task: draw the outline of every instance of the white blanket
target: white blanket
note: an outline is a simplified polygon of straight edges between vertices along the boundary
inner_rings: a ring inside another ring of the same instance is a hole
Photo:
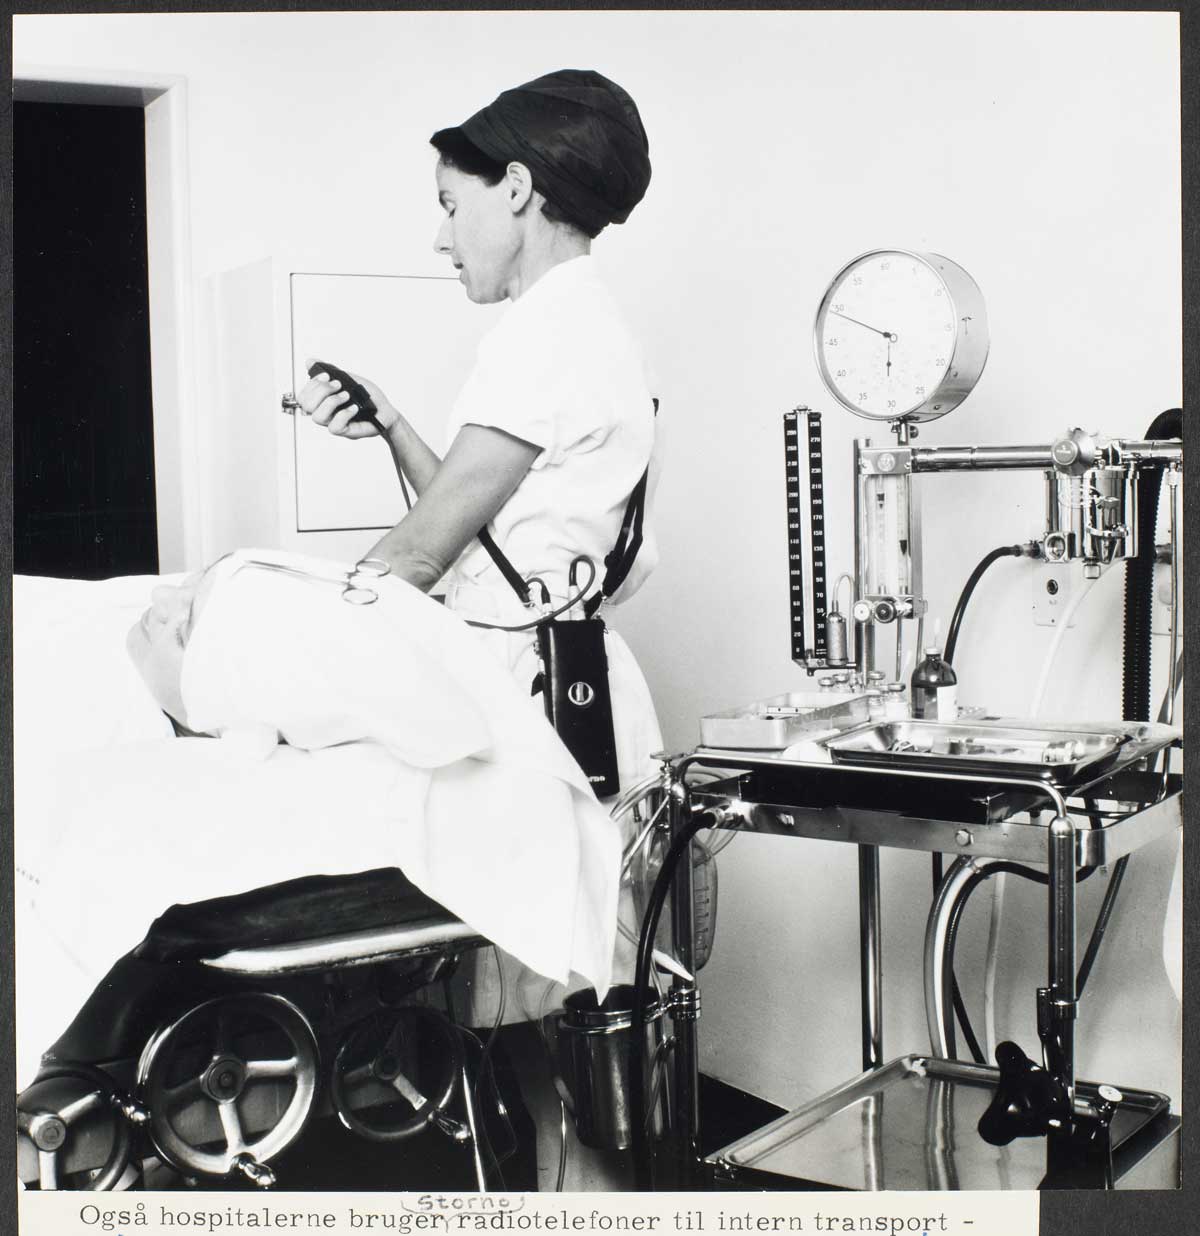
[[[620,835],[540,711],[459,619],[399,580],[382,581],[379,604],[360,609],[344,603],[337,587],[237,567],[228,562],[194,631],[185,661],[183,694],[193,727],[224,732],[225,738],[102,743],[94,751],[19,744],[18,863],[24,892],[17,946],[26,959],[49,947],[69,953],[77,977],[64,977],[51,998],[66,1020],[114,960],[138,942],[149,922],[169,904],[233,893],[302,875],[399,866],[416,885],[533,969],[564,982],[572,970],[602,990],[610,983],[620,859]],[[35,656],[37,625],[26,611],[16,657],[25,681],[18,697],[18,731],[36,694],[33,662],[58,698],[52,647]],[[29,612],[42,594],[52,606],[113,585],[24,580],[17,603]],[[121,701],[147,702],[117,640],[111,676],[122,681]],[[47,974],[31,993],[28,964],[22,964],[19,1003],[46,1001]],[[63,726],[87,727],[77,713],[66,713]],[[287,560],[328,571],[332,566],[291,557]]]

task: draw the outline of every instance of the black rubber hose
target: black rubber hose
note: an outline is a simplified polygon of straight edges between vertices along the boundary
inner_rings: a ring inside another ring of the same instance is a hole
[[[1124,638],[1123,717],[1130,721],[1148,721],[1150,712],[1151,661],[1151,630],[1156,552],[1157,515],[1162,481],[1162,466],[1142,468],[1139,480],[1136,517],[1139,543],[1137,556],[1127,560],[1124,603]],[[1180,438],[1182,434],[1182,409],[1174,408],[1165,411],[1155,418],[1146,433],[1147,440]]]
[[[974,1062],[982,1064],[986,1062],[983,1050],[974,1032],[956,976],[951,968],[950,975],[950,999],[954,1014],[962,1031],[964,1040]],[[951,1043],[953,1040],[953,1022],[951,1022]]]
[[[1022,555],[1022,547],[1018,545],[996,547],[984,556],[972,572],[963,588],[953,613],[943,655],[944,660],[952,664],[961,625],[968,604],[975,588],[987,569],[1000,558],[1009,556],[1018,557]]]
[[[1128,862],[1128,855],[1121,857],[1114,866],[1094,928],[1081,963],[1076,981],[1076,997],[1081,996],[1094,963],[1102,940],[1106,931],[1113,907],[1122,882]]]
[[[688,853],[690,842],[698,832],[714,827],[717,821],[717,812],[702,811],[673,838],[653,887],[639,938],[631,1016],[630,1067],[630,1123],[636,1187],[639,1191],[653,1191],[653,1168],[647,1140],[644,1060],[645,1008],[650,985],[650,969],[654,942],[662,910],[671,887],[675,870],[682,856]]]
[[[950,912],[947,929],[947,946],[946,959],[941,980],[943,984],[943,1007],[947,1010],[944,1030],[950,1059],[956,1057],[956,1038],[954,1028],[954,1016],[958,1017],[968,1047],[975,1063],[986,1063],[986,1058],[967,1016],[953,965],[954,951],[960,920],[970,892],[990,874],[997,873],[994,867],[988,867],[975,875],[964,884]],[[1033,869],[1010,864],[1014,874],[1021,874],[1030,879],[1035,879],[1042,874]]]
[[[952,665],[961,626],[968,604],[979,581],[990,566],[1001,558],[1010,556],[1019,557],[1023,553],[1020,545],[997,547],[984,556],[972,572],[962,590],[954,610],[944,652],[944,660]],[[978,1063],[984,1063],[983,1055],[969,1018],[956,976],[951,974],[951,986],[950,1001],[973,1059]],[[942,876],[942,855],[936,852],[932,856],[933,888],[935,896],[940,885]]]
[[[947,1010],[947,1020],[943,1027],[951,1059],[955,1056],[955,1044],[952,1021],[949,1015],[949,1003],[946,999],[954,972],[954,955],[959,924],[969,896],[980,883],[994,875],[1004,873],[1013,874],[1045,886],[1049,884],[1049,874],[1006,860],[1001,860],[977,871],[965,882],[952,906],[947,926],[947,941],[942,980],[945,984],[943,991],[944,1006]],[[1076,875],[1077,884],[1091,877],[1097,869],[1092,866],[1080,870]]]
[[[1150,703],[1152,656],[1152,619],[1155,567],[1157,556],[1157,521],[1163,471],[1161,465],[1143,469],[1139,482],[1136,514],[1138,538],[1138,554],[1126,563],[1123,645],[1123,718],[1128,721],[1149,721]],[[1125,854],[1115,865],[1080,968],[1076,984],[1076,996],[1081,994],[1093,966],[1127,868],[1129,856]],[[1182,408],[1173,408],[1160,413],[1145,433],[1146,440],[1176,439],[1182,437]],[[1169,655],[1175,657],[1174,647]]]
[[[951,972],[950,979],[950,1002],[966,1043],[975,1063],[986,1063],[983,1053],[970,1021],[956,976]],[[943,878],[943,855],[939,852],[935,852],[931,855],[932,863],[932,883],[935,899]],[[950,1044],[954,1045],[953,1023],[951,1023]]]

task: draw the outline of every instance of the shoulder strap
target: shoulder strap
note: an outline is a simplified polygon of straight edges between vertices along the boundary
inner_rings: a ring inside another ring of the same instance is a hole
[[[616,545],[605,558],[606,571],[599,591],[592,595],[585,604],[584,611],[587,617],[593,616],[605,599],[612,597],[623,583],[632,567],[643,542],[643,520],[649,468],[648,464],[628,499]],[[529,588],[485,528],[478,533],[478,539],[506,580],[523,604],[529,605]],[[655,417],[659,408],[659,400],[656,396],[652,400]]]
[[[584,610],[586,617],[591,617],[605,600],[613,596],[623,583],[632,567],[643,542],[643,531],[644,505],[648,476],[648,471],[639,479],[628,501],[617,543],[605,559],[606,572],[599,591],[595,593],[585,602]]]
[[[528,586],[496,544],[486,527],[479,531],[478,539],[523,605],[530,604],[530,594]]]
[[[616,544],[605,559],[606,572],[599,591],[585,602],[584,611],[587,617],[594,615],[605,599],[611,598],[623,584],[632,567],[643,542],[643,525],[649,468],[649,463],[633,489],[627,504]],[[652,399],[654,414],[657,418],[659,407],[658,397]]]

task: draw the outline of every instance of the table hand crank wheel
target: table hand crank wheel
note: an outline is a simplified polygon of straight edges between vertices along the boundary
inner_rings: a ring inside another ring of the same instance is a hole
[[[442,1114],[453,1094],[463,1063],[463,1045],[457,1029],[436,1010],[414,1007],[381,1010],[351,1029],[337,1052],[330,1078],[331,1101],[339,1118],[348,1129],[367,1140],[378,1142],[399,1141],[418,1134]]]
[[[309,1022],[291,1002],[274,994],[250,993],[208,999],[156,1032],[143,1051],[138,1072],[142,1098],[150,1112],[149,1135],[163,1158],[180,1171],[222,1177],[236,1170],[261,1187],[272,1184],[275,1177],[263,1164],[289,1146],[302,1131],[315,1099],[318,1064],[316,1041]]]
[[[123,1101],[114,1081],[100,1070],[84,1064],[69,1064],[41,1072],[36,1080],[18,1099],[17,1132],[37,1149],[39,1190],[74,1188],[101,1191],[112,1189],[123,1175],[130,1158],[132,1143],[131,1121],[144,1116],[135,1106]],[[90,1131],[94,1134],[101,1124],[108,1127],[108,1150],[101,1167],[80,1176],[64,1173],[62,1159],[69,1159],[74,1143]]]

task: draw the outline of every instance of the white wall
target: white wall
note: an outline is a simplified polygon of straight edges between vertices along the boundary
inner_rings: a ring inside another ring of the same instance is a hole
[[[516,82],[561,65],[594,65],[631,89],[651,136],[654,184],[628,224],[600,238],[596,252],[643,339],[657,374],[670,459],[657,505],[664,564],[619,622],[642,656],[672,749],[693,744],[700,714],[785,690],[803,681],[789,661],[780,413],[801,402],[826,410],[831,565],[850,565],[849,441],[872,429],[833,409],[816,376],[809,331],[821,289],[846,259],[877,245],[937,250],[967,267],[987,297],[993,349],[980,387],[953,416],[924,430],[922,443],[1044,441],[1072,424],[1133,436],[1181,396],[1178,19],[1174,14],[868,13],[471,13],[16,17],[15,64],[183,74],[188,80],[192,258],[201,359],[195,378],[208,460],[225,458],[236,425],[221,422],[204,288],[224,272],[269,258],[310,270],[442,273],[430,246],[437,223],[428,137]],[[715,957],[704,977],[703,1063],[710,1072],[788,1104],[858,1069],[854,852],[831,845],[740,838],[722,859],[721,923]],[[1164,843],[1136,858],[1079,1026],[1083,1075],[1178,1093],[1179,1014],[1164,977],[1158,941],[1175,848]],[[927,590],[944,621],[969,570],[989,547],[1038,535],[1043,499],[1035,476],[934,477],[926,487]],[[978,588],[958,658],[965,697],[1021,714],[1052,631],[1031,624],[1029,564],[1001,563]],[[927,859],[885,853],[887,1055],[924,1048],[918,954],[928,886]],[[1119,716],[1119,581],[1115,572],[1097,587],[1057,665],[1051,715]],[[1001,1027],[1032,1046],[1033,987],[1043,975],[1040,899],[1019,886],[1009,899]],[[205,549],[222,548],[238,496],[215,467],[202,476]],[[1088,930],[1100,890],[1098,878],[1081,895],[1081,932]],[[980,954],[975,921],[964,938],[964,974]]]

